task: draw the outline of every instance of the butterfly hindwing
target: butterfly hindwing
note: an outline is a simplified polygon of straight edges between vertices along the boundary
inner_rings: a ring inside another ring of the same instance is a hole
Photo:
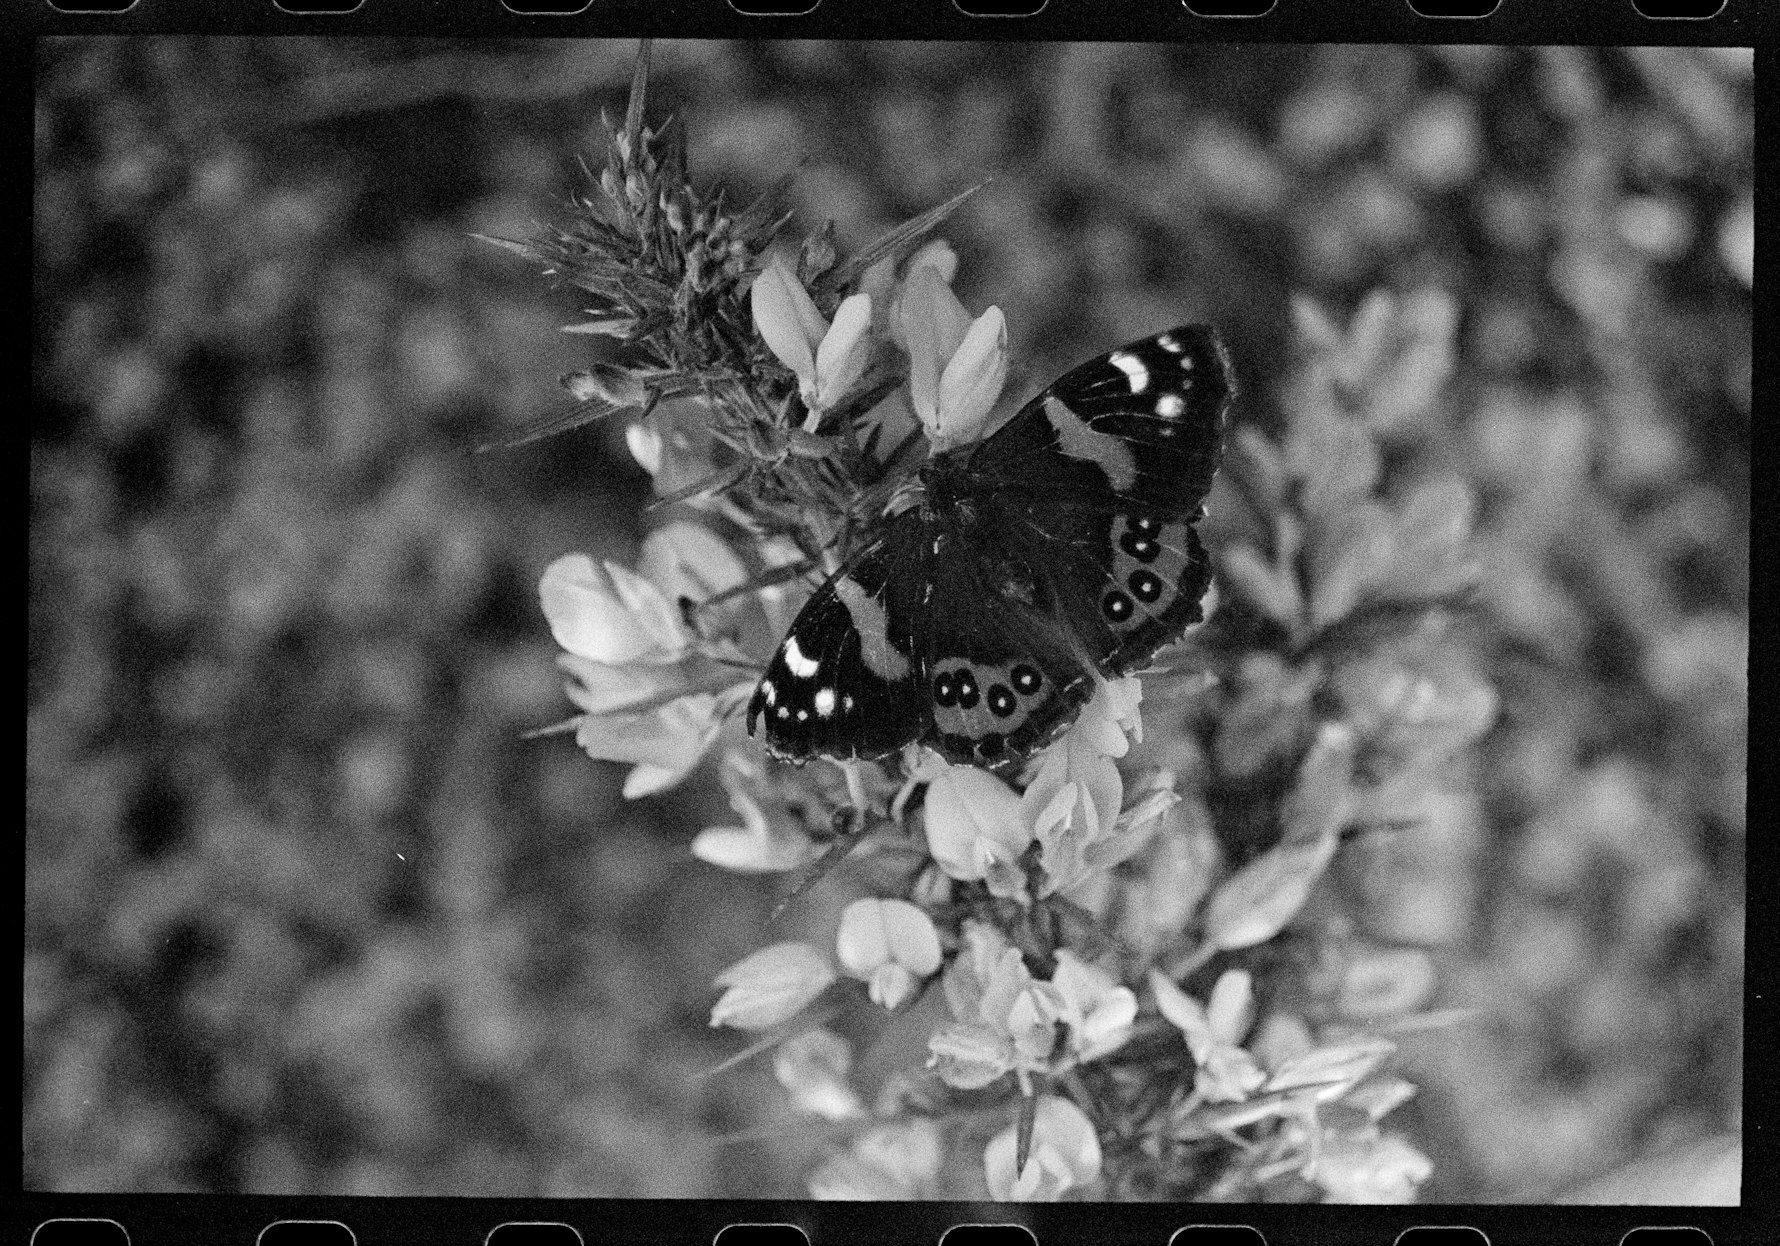
[[[1138,667],[1202,617],[1201,600],[1211,581],[1210,561],[1193,525],[1198,513],[1183,517],[1125,507],[1111,510],[1047,508],[1036,502],[1009,502],[1006,529],[1010,544],[1032,551],[1027,557],[1047,569],[1058,614],[1098,667],[1108,675],[1122,675]]]
[[[1004,548],[981,543],[993,529],[979,525],[957,527],[942,538],[942,556],[933,560],[931,600],[923,618],[927,694],[932,704],[932,726],[924,741],[955,763],[997,764],[1043,743],[1070,717],[1091,692],[1091,670],[1057,620],[1051,585],[1042,570]]]

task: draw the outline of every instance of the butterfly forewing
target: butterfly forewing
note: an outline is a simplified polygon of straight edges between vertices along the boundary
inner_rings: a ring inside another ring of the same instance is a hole
[[[797,616],[756,690],[747,712],[750,734],[762,719],[774,753],[797,760],[815,756],[874,758],[891,753],[923,734],[930,719],[916,633],[923,618],[921,603],[927,558],[919,514],[913,510],[893,520],[879,539],[861,551],[814,593]]]
[[[1215,333],[1205,326],[1183,326],[1108,353],[1076,367],[1020,409],[1018,413],[976,449],[966,470],[983,488],[1033,494],[1063,503],[1110,510],[1117,501],[1150,512],[1179,516],[1194,514],[1211,486],[1222,448],[1225,414],[1234,388],[1227,356]]]

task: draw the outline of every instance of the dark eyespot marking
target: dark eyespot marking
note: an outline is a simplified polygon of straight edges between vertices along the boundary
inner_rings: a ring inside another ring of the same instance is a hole
[[[995,684],[990,686],[987,693],[987,704],[992,713],[998,717],[1006,717],[1014,714],[1018,703],[1013,691],[1005,685]]]
[[[1152,562],[1160,556],[1162,549],[1161,544],[1137,529],[1129,530],[1120,537],[1119,543],[1122,550],[1133,558],[1146,563]]]
[[[957,674],[948,672],[940,672],[935,676],[933,688],[933,697],[936,704],[941,707],[949,708],[958,704],[958,691]]]
[[[966,668],[956,674],[957,702],[959,707],[966,710],[973,709],[980,701],[980,692],[973,673]]]
[[[1147,603],[1154,603],[1162,596],[1165,586],[1160,577],[1145,568],[1131,573],[1127,580],[1129,587],[1138,600]]]
[[[1102,599],[1102,609],[1107,618],[1116,623],[1121,623],[1129,619],[1134,611],[1135,607],[1131,597],[1119,590],[1114,590],[1107,593]]]
[[[1029,665],[1021,664],[1013,667],[1010,674],[1015,690],[1024,695],[1031,695],[1037,692],[1043,684],[1043,678],[1037,669]]]

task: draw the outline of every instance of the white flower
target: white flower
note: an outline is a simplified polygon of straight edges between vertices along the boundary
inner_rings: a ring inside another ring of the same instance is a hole
[[[942,1028],[929,1039],[930,1064],[948,1084],[965,1089],[985,1086],[1008,1071],[1016,1072],[1024,1086],[1032,1073],[1054,1074],[1114,1051],[1129,1037],[1137,1009],[1135,995],[1102,971],[1063,950],[1057,952],[1057,967],[1050,981],[1035,980],[1016,950],[995,929],[974,921],[964,927],[965,944],[949,968],[943,985],[957,1023]]]
[[[630,800],[662,791],[680,782],[696,766],[718,733],[721,724],[717,712],[718,698],[705,693],[681,697],[646,712],[585,714],[576,723],[575,742],[594,759],[628,763],[634,767],[623,784],[623,795]]]
[[[943,1154],[938,1128],[931,1120],[916,1119],[882,1125],[861,1135],[850,1151],[831,1157],[807,1181],[813,1198],[824,1200],[907,1200],[933,1197]]]
[[[1080,959],[1066,948],[1056,952],[1057,965],[1050,982],[1066,1004],[1063,1019],[1069,1027],[1069,1048],[1078,1062],[1094,1061],[1122,1046],[1131,1033],[1137,1012],[1137,998],[1130,989],[1118,984],[1112,976]]]
[[[1183,1033],[1198,1070],[1195,1091],[1208,1102],[1238,1102],[1249,1098],[1268,1078],[1250,1053],[1239,1045],[1253,1021],[1252,977],[1243,970],[1227,970],[1214,986],[1209,1008],[1195,1000],[1159,971],[1151,970],[1150,981],[1161,1013]]]
[[[712,1010],[711,1026],[727,1025],[744,1029],[767,1029],[790,1018],[817,997],[836,979],[835,971],[820,950],[802,942],[784,942],[761,949],[717,975],[716,984],[728,988]]]
[[[680,616],[679,599],[699,601],[743,582],[746,570],[730,548],[706,528],[682,521],[658,530],[645,540],[638,572],[607,561],[602,567],[582,553],[561,556],[546,569],[540,583],[540,599],[555,640],[566,650],[557,661],[570,678],[564,690],[582,714],[575,722],[577,743],[595,759],[634,764],[623,790],[628,798],[651,794],[677,783],[697,764],[720,727],[719,692],[734,695],[739,688],[732,673],[699,653]]]
[[[824,1028],[819,1027],[793,1036],[780,1044],[774,1058],[774,1074],[798,1108],[829,1120],[842,1121],[863,1115],[863,1107],[847,1080],[852,1058],[851,1047],[845,1039]]]
[[[1306,1174],[1325,1190],[1325,1203],[1401,1204],[1413,1201],[1417,1186],[1431,1175],[1432,1165],[1426,1156],[1399,1135],[1325,1139],[1313,1168]]]
[[[842,965],[850,975],[868,982],[871,1000],[888,1010],[895,1010],[914,990],[919,981],[937,972],[943,959],[937,933],[928,914],[906,900],[869,898],[855,901],[843,912],[837,936],[837,954]]]
[[[1043,850],[1047,892],[1066,889],[1082,881],[1090,871],[1090,849],[1112,836],[1124,797],[1123,778],[1113,760],[1129,751],[1128,730],[1142,736],[1136,708],[1141,699],[1141,682],[1133,676],[1115,681],[1099,680],[1094,694],[1070,729],[1040,754],[1037,772],[1021,798],[1022,807]]]
[[[751,286],[751,306],[757,331],[778,359],[797,376],[804,404],[815,414],[831,408],[856,384],[871,359],[871,296],[857,293],[842,301],[831,324],[823,319],[810,296],[783,262],[775,258]]]
[[[1019,857],[1033,837],[1018,794],[1004,782],[988,772],[971,767],[929,764],[931,779],[925,802],[924,821],[929,851],[948,876],[961,880],[987,880],[993,894],[1006,898],[1024,895],[1024,879],[1018,867]]]
[[[901,327],[910,357],[909,390],[911,403],[935,451],[977,441],[1006,380],[1008,353],[1005,320],[999,308],[992,306],[974,321],[933,266],[920,266],[908,273],[900,308]]]
[[[721,777],[733,809],[743,818],[742,826],[723,825],[704,829],[694,839],[690,850],[697,859],[740,873],[765,873],[791,871],[811,861],[820,851],[803,832],[774,822],[764,813],[747,785],[759,776],[759,768],[742,754],[733,751],[726,759]]]
[[[889,338],[906,351],[907,343],[902,327],[901,303],[909,279],[919,268],[931,268],[943,282],[950,283],[956,274],[959,259],[948,242],[935,238],[921,246],[907,261],[900,282],[895,275],[895,264],[891,258],[885,258],[870,266],[858,281],[859,289],[871,296],[874,313],[874,331]]]
[[[1069,1100],[1053,1096],[1042,1096],[1036,1105],[1030,1148],[1024,1169],[1016,1173],[1017,1133],[1015,1126],[1002,1131],[988,1144],[984,1154],[985,1175],[991,1197],[998,1201],[1055,1201],[1067,1191],[1095,1181],[1101,1172],[1102,1154],[1096,1131],[1087,1116]]]
[[[571,655],[610,666],[641,662],[663,663],[679,659],[688,643],[677,610],[654,584],[640,574],[608,561],[600,568],[585,554],[566,554],[551,563],[540,581],[540,599],[555,641]]]

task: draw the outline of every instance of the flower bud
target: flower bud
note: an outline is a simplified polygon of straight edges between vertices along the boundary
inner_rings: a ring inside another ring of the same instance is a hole
[[[835,980],[835,972],[824,955],[810,944],[786,941],[760,950],[720,973],[715,983],[727,989],[712,1010],[711,1026],[727,1025],[744,1029],[767,1029],[789,1019],[821,994]]]

